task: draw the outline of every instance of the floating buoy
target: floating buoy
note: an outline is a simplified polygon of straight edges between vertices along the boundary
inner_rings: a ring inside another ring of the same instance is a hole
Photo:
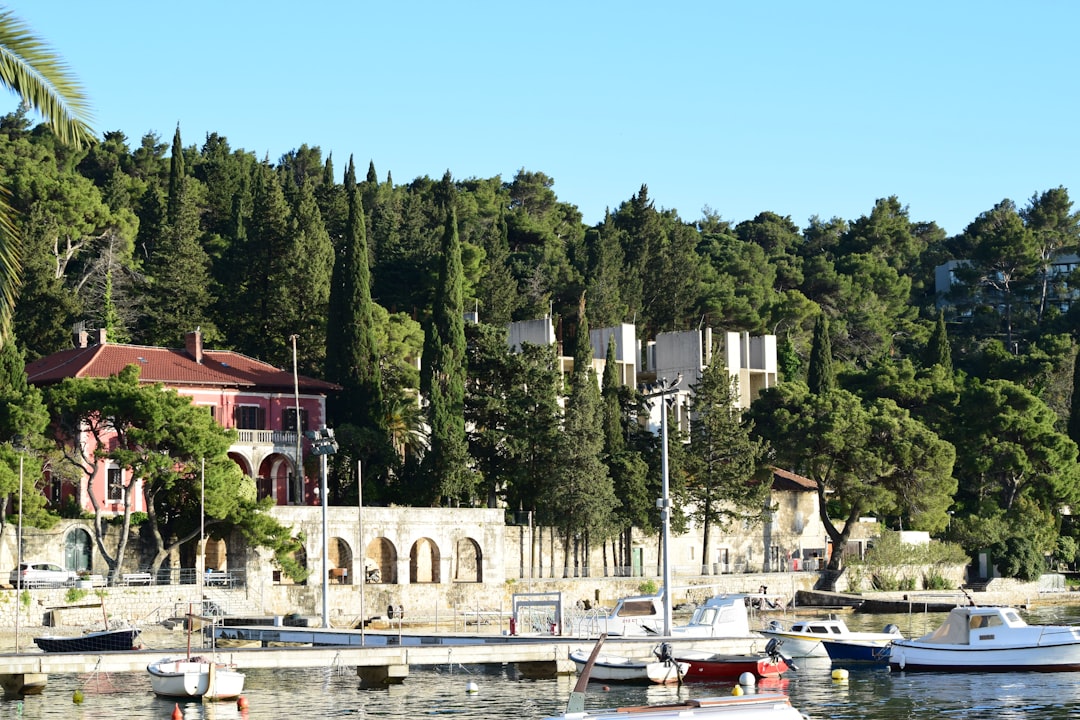
[[[740,696],[743,695],[743,691],[740,685],[735,685],[732,691],[732,695],[736,696]]]
[[[610,692],[610,686],[606,685],[603,686],[603,691],[606,692]]]
[[[240,696],[237,701],[237,705],[238,709],[244,710],[248,709],[248,702],[245,696]]]
[[[183,720],[183,714],[177,703],[175,704],[174,709],[172,713],[172,720]]]
[[[466,685],[466,694],[474,694],[479,692],[479,688],[476,682],[470,680]]]
[[[84,692],[80,689],[76,689],[73,693],[72,699],[73,703],[77,704],[81,704],[84,700]]]
[[[756,678],[754,674],[750,672],[743,672],[739,678],[739,684],[745,686],[752,687],[756,685]]]
[[[833,670],[831,674],[832,679],[838,681],[847,680],[849,676],[849,672],[845,669],[839,668]]]

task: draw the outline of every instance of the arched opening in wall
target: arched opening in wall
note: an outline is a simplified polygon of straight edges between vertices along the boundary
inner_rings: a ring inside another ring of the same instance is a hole
[[[385,538],[376,538],[369,543],[366,549],[364,561],[366,568],[366,582],[370,584],[376,583],[387,584],[394,584],[398,583],[397,572],[397,552],[395,546]]]
[[[310,571],[308,564],[308,556],[305,548],[302,545],[301,548],[294,552],[293,557],[296,563],[304,569]],[[284,584],[294,584],[307,585],[309,580],[315,581],[310,574],[307,579],[299,583],[294,583],[294,581],[279,570],[274,570],[274,577],[275,581]]]
[[[272,454],[261,462],[257,482],[259,490],[259,497],[270,496],[274,497],[278,505],[289,504],[303,504],[303,498],[292,498],[289,480],[292,469],[292,464],[288,457],[280,454]],[[262,488],[269,488],[271,492],[264,496]]]
[[[470,538],[463,538],[458,540],[455,550],[454,582],[482,582],[482,554],[479,544]]]
[[[340,584],[352,584],[351,569],[353,562],[351,546],[343,539],[338,537],[333,537],[328,540],[329,568],[329,582]]]
[[[410,583],[440,583],[440,551],[435,542],[429,538],[420,538],[413,544],[410,554]]]
[[[92,566],[91,559],[91,538],[89,532],[82,528],[73,528],[65,535],[64,544],[65,559],[64,564],[65,569],[77,571],[90,570]]]
[[[243,473],[248,477],[254,477],[254,469],[249,460],[249,459],[238,453],[231,451],[228,455],[230,459],[238,465]],[[264,484],[259,483],[259,478],[254,478],[256,482],[257,498],[261,499],[265,497],[270,497],[272,489],[268,483]]]

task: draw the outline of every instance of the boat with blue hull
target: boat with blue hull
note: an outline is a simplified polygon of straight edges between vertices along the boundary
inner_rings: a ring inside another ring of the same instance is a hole
[[[891,643],[851,640],[822,640],[821,643],[824,647],[832,663],[875,665],[882,666],[888,665]]]

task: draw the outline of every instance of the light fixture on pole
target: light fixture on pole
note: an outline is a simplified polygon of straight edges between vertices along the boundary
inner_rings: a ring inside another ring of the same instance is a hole
[[[329,581],[328,552],[329,548],[328,533],[327,456],[336,452],[338,448],[333,429],[324,427],[319,430],[306,431],[305,435],[312,441],[311,453],[320,456],[320,496],[322,512],[322,628],[329,628],[329,612],[328,591]]]
[[[672,613],[670,549],[670,517],[671,505],[669,483],[668,444],[668,409],[666,396],[675,391],[682,381],[681,373],[670,383],[663,377],[655,384],[645,389],[644,396],[648,398],[660,397],[661,410],[661,458],[662,496],[657,501],[657,506],[660,510],[662,530],[663,635],[671,636]]]

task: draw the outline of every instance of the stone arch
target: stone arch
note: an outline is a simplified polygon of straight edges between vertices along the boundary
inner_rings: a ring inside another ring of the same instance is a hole
[[[482,551],[478,543],[470,538],[462,538],[457,541],[455,548],[454,581],[459,582],[473,582],[478,583],[483,582],[482,569]]]
[[[340,537],[331,537],[328,541],[328,552],[329,582],[344,584],[352,584],[352,573],[350,569],[353,564],[353,554],[350,544]]]
[[[91,536],[86,529],[79,527],[74,527],[67,532],[64,538],[64,563],[65,569],[79,571],[92,569],[92,547]]]
[[[378,570],[377,578],[369,581],[374,583],[393,584],[398,584],[397,569],[398,555],[395,545],[383,536],[369,542],[364,554],[364,561],[369,570],[365,577],[375,577],[371,570]]]
[[[273,453],[264,458],[259,464],[258,474],[256,478],[257,493],[259,498],[268,497],[273,497],[278,504],[295,504],[304,504],[305,498],[298,498],[290,497],[290,477],[294,467],[292,459],[282,453]]]
[[[207,538],[204,548],[204,552],[203,565],[205,570],[225,571],[229,569],[228,558],[228,551],[226,542],[221,539]]]
[[[414,542],[410,552],[410,583],[441,583],[440,570],[441,554],[438,546],[432,538],[423,537]]]

